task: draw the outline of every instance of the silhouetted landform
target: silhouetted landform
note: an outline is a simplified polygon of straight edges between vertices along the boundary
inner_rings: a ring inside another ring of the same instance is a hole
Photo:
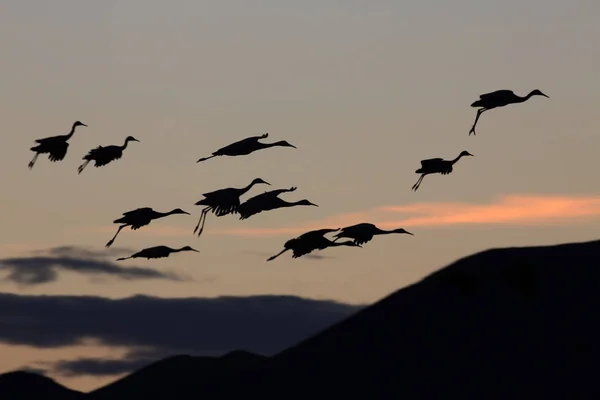
[[[86,397],[84,393],[67,388],[59,384],[50,378],[36,373],[25,371],[14,371],[0,375],[0,399],[7,400],[80,400]]]
[[[297,147],[283,140],[272,143],[262,143],[258,141],[268,137],[268,133],[258,136],[249,137],[221,148],[214,152],[213,152],[211,156],[201,158],[196,162],[202,162],[218,156],[243,156],[262,149],[273,147],[290,147],[295,148]]]
[[[476,135],[475,129],[478,121],[482,113],[488,110],[505,106],[511,104],[522,103],[528,100],[533,96],[537,95],[549,98],[549,97],[537,89],[533,89],[529,94],[524,97],[518,96],[511,90],[499,90],[485,94],[480,95],[480,99],[472,103],[470,107],[481,107],[477,112],[475,120],[473,125],[469,132],[469,137],[471,134]]]
[[[168,212],[158,212],[149,207],[144,207],[123,213],[121,218],[114,220],[112,223],[121,224],[113,237],[106,245],[106,247],[110,247],[114,242],[121,230],[129,225],[133,231],[149,224],[152,220],[161,218],[176,214],[184,214],[191,215],[179,208],[174,209]]]
[[[355,244],[360,245],[364,244],[372,240],[375,235],[398,234],[404,234],[413,235],[413,233],[409,232],[402,228],[399,228],[391,230],[382,230],[375,225],[370,223],[361,223],[342,228],[339,232],[334,235],[334,243],[341,238],[351,238]]]
[[[116,261],[120,261],[129,259],[134,258],[142,258],[151,259],[164,258],[168,257],[173,253],[187,251],[199,252],[198,250],[194,249],[189,246],[185,246],[181,248],[177,249],[172,248],[167,246],[161,245],[162,246],[157,246],[146,248],[127,257],[116,258]]]
[[[361,247],[360,245],[356,244],[352,241],[339,242],[335,242],[323,236],[328,233],[334,232],[339,230],[339,228],[335,229],[320,229],[307,232],[295,238],[290,239],[285,242],[283,250],[267,259],[267,261],[272,261],[284,253],[291,250],[292,252],[292,258],[298,258],[311,253],[316,250],[323,250],[329,247],[345,246],[356,247]]]
[[[128,136],[122,146],[113,145],[107,146],[99,146],[91,150],[82,158],[85,162],[78,167],[78,173],[80,174],[91,161],[95,162],[94,166],[97,168],[106,165],[112,161],[120,159],[129,142],[134,141],[138,142],[140,141],[132,136]]]
[[[297,206],[314,206],[318,207],[318,205],[313,203],[306,199],[304,199],[294,202],[288,202],[278,197],[282,193],[297,191],[297,187],[292,187],[289,189],[281,189],[264,192],[247,200],[239,206],[238,211],[240,215],[240,220],[246,219],[253,215],[263,212],[280,208],[285,208]]]
[[[34,140],[39,144],[29,149],[36,153],[28,165],[29,169],[32,169],[36,162],[39,155],[42,154],[48,154],[48,157],[51,162],[55,162],[63,160],[65,158],[69,145],[68,141],[73,135],[78,126],[88,126],[80,121],[75,121],[69,133],[65,135],[61,135]]]
[[[600,397],[600,386],[597,382],[597,361],[600,357],[600,299],[598,295],[600,241],[550,246],[492,249],[462,259],[356,313],[352,316],[282,352],[244,369],[194,366],[184,373],[165,360],[122,379],[121,390],[115,383],[93,392],[93,400],[146,399],[167,398],[149,393],[169,393],[168,399],[224,399],[257,397],[263,399],[347,398],[358,395],[371,399],[501,399],[532,398],[591,399]],[[142,372],[152,367],[154,372],[146,378]],[[181,358],[179,362],[193,364],[192,358]],[[125,386],[128,377],[138,383]],[[209,373],[214,368],[220,372]]]
[[[168,399],[189,398],[190,394],[201,393],[202,387],[217,378],[225,378],[260,367],[268,357],[244,351],[235,351],[219,357],[194,357],[183,355],[178,355],[164,359],[141,369],[115,382],[91,392],[87,395],[85,399]],[[206,398],[199,394],[197,398]],[[166,385],[165,378],[169,380]]]
[[[196,202],[195,205],[202,205],[206,206],[202,211],[198,223],[194,229],[194,233],[198,232],[198,237],[202,234],[204,227],[207,214],[211,211],[218,217],[230,214],[237,213],[240,205],[240,197],[249,191],[255,184],[264,184],[269,185],[271,184],[260,178],[256,178],[245,187],[241,188],[226,188],[202,194],[205,198]]]
[[[414,172],[421,175],[417,182],[413,185],[412,190],[417,191],[425,176],[431,174],[439,173],[445,175],[452,173],[453,169],[453,165],[463,156],[474,156],[467,151],[462,151],[455,159],[451,160],[445,160],[441,158],[426,159],[421,161],[421,167]]]

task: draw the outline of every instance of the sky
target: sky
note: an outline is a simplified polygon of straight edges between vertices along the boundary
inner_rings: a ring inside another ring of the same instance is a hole
[[[506,0],[501,2],[409,0],[203,1],[114,0],[101,2],[4,0],[0,5],[0,44],[2,48],[0,166],[3,205],[0,209],[0,372],[23,368],[41,371],[74,389],[90,391],[158,358],[174,354],[217,355],[240,347],[270,355],[463,256],[492,247],[541,245],[597,239],[600,222],[600,189],[596,188],[600,122],[595,114],[600,104],[598,24],[600,5],[593,1]],[[298,188],[280,197],[289,201],[308,199],[320,207],[298,207],[261,213],[247,220],[209,215],[201,238],[192,233],[201,209],[193,204],[205,193],[227,187],[244,187],[255,178],[262,178],[273,186],[257,185],[242,200],[268,189]],[[362,248],[332,248],[294,261],[288,253],[267,264],[266,258],[282,249],[285,241],[310,229],[339,227],[369,221],[385,229],[404,228],[415,234],[379,236]],[[474,136],[467,135],[477,111],[469,106],[480,94],[507,88],[522,96],[537,88],[549,96],[483,113]],[[53,164],[41,155],[32,171],[27,168],[34,139],[67,133],[76,119],[89,125],[77,129],[64,161]],[[123,230],[111,249],[103,247],[118,227],[111,221],[140,206],[166,212],[177,207],[193,214],[169,216],[137,231]],[[195,161],[232,142],[267,132],[267,143],[285,139],[298,148],[272,148],[241,157],[218,157],[200,164]],[[121,144],[129,134],[141,141],[129,144],[122,159],[101,168],[87,167],[79,176],[76,171],[87,151],[99,145]],[[459,160],[450,176],[426,176],[418,192],[411,191],[422,158],[455,158],[464,149],[475,155]],[[200,253],[181,253],[162,260],[129,260],[116,263],[115,259],[154,245],[193,246]]]

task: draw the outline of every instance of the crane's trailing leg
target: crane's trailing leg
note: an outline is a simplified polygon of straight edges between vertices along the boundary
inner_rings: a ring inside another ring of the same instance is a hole
[[[476,117],[473,125],[469,132],[469,137],[471,134],[476,135],[475,128],[479,119],[481,114],[487,110],[488,109],[482,108],[477,111]]]
[[[121,225],[118,229],[114,236],[113,237],[106,245],[106,247],[110,247],[114,242],[114,241],[122,229],[129,225]]]
[[[202,233],[204,228],[207,215],[210,209],[205,209],[204,214],[204,216],[202,220],[202,223],[199,230],[198,231],[198,236],[199,238]]]
[[[128,257],[124,257],[116,259],[116,261],[120,261],[130,259],[133,257],[129,256]]]
[[[90,160],[88,160],[83,163],[83,164],[78,167],[78,173],[80,174],[85,168],[88,164],[89,164]]]
[[[425,174],[422,174],[416,183],[413,185],[412,190],[415,191],[418,189],[421,183],[424,178]]]
[[[200,236],[204,228],[206,218],[208,213],[212,208],[211,206],[204,208],[201,213],[198,223],[194,230],[194,234],[198,231],[198,236]]]
[[[32,169],[35,164],[37,159],[39,155],[39,153],[36,153],[33,158],[28,165],[29,169]]]
[[[275,259],[290,249],[283,249],[283,250],[275,255],[272,256],[267,259],[266,261],[271,261]]]

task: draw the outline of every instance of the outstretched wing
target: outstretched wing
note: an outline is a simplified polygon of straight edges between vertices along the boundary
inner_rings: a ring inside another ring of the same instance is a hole
[[[258,141],[264,137],[261,136],[256,136],[252,137],[249,137],[233,143],[217,150],[213,155],[219,155],[232,153],[237,154],[244,154],[250,148],[254,148]]]
[[[96,153],[94,158],[96,162],[95,163],[95,167],[100,167],[106,165],[112,161],[120,159],[122,156],[122,151],[120,147],[112,145],[114,146],[107,146],[105,147],[99,146]]]
[[[484,100],[488,100],[498,98],[503,98],[507,96],[513,96],[514,92],[511,90],[498,90],[496,91],[480,95],[480,99]]]
[[[35,142],[40,144],[43,145],[49,145],[54,143],[55,142],[60,141],[64,141],[64,137],[61,135],[57,136],[54,136],[40,139],[36,139]]]
[[[422,168],[426,168],[429,166],[433,166],[439,164],[440,161],[444,161],[443,160],[442,158],[433,158],[431,159],[426,159],[421,161],[421,164]]]
[[[59,161],[64,159],[66,155],[69,144],[66,142],[55,142],[51,144],[53,145],[52,146],[48,146],[49,148],[49,160],[53,162]]]
[[[128,217],[133,216],[142,215],[146,213],[154,211],[152,208],[148,207],[142,207],[144,208],[140,208],[133,210],[122,213],[124,214],[121,214]]]

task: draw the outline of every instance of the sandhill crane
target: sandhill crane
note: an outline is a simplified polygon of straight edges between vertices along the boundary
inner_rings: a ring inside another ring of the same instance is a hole
[[[284,249],[277,254],[268,258],[267,261],[271,261],[278,257],[290,249],[293,253],[292,258],[297,258],[310,253],[315,250],[323,250],[328,247],[344,246],[357,247],[363,247],[351,241],[339,242],[334,242],[324,237],[325,234],[339,230],[339,228],[336,229],[320,229],[307,232],[295,238],[288,240],[284,245]]]
[[[279,198],[278,195],[287,192],[292,192],[296,190],[296,186],[289,189],[283,189],[268,191],[253,197],[240,204],[238,211],[241,221],[261,212],[285,207],[304,206],[319,206],[305,199],[294,202],[288,202]]]
[[[463,151],[453,160],[444,160],[441,158],[426,159],[421,161],[421,168],[414,172],[421,175],[417,182],[413,185],[412,190],[416,191],[419,187],[423,179],[427,175],[437,173],[444,175],[450,174],[453,170],[453,166],[461,157],[466,156],[474,156],[467,151]]]
[[[120,218],[113,221],[113,223],[121,224],[113,237],[106,245],[106,247],[110,247],[122,229],[128,226],[130,226],[133,231],[149,224],[153,220],[176,214],[185,214],[190,215],[189,213],[177,208],[165,213],[156,211],[149,207],[144,207],[123,213],[123,217]]]
[[[240,197],[250,190],[255,184],[265,184],[270,185],[269,183],[260,178],[255,178],[250,184],[243,188],[227,188],[202,194],[205,197],[194,204],[207,206],[202,211],[197,225],[194,230],[194,234],[198,230],[198,236],[200,236],[204,228],[207,213],[211,211],[218,217],[229,214],[236,213],[240,205]]]
[[[469,137],[471,134],[476,135],[475,128],[481,114],[486,111],[492,109],[505,106],[510,104],[523,103],[535,95],[542,96],[549,98],[549,97],[537,89],[530,91],[530,93],[524,97],[520,97],[510,90],[500,90],[480,95],[480,99],[472,103],[470,107],[481,107],[477,112],[473,126],[469,132]]]
[[[262,143],[258,141],[268,137],[268,132],[260,136],[249,137],[219,149],[217,151],[213,152],[211,156],[201,158],[196,162],[201,162],[219,156],[236,156],[247,155],[255,151],[272,147],[280,146],[283,147],[291,147],[295,148],[297,147],[285,141],[280,141],[272,143]]]
[[[48,154],[48,157],[51,162],[55,162],[63,160],[66,155],[69,144],[68,145],[68,140],[72,137],[75,132],[76,127],[81,126],[87,127],[87,125],[79,121],[75,121],[72,126],[71,131],[67,134],[44,138],[35,140],[37,145],[29,149],[36,153],[28,165],[29,169],[32,169],[37,159],[40,154]]]
[[[339,232],[334,235],[334,242],[342,238],[348,238],[353,239],[354,243],[361,245],[371,241],[375,235],[396,234],[405,234],[414,235],[402,228],[390,230],[382,230],[375,225],[370,223],[361,223],[343,228]]]
[[[112,161],[120,159],[129,142],[131,141],[140,142],[132,136],[128,136],[122,146],[115,145],[105,146],[99,146],[91,150],[82,158],[85,162],[77,168],[79,175],[84,169],[91,161],[95,161],[94,167],[100,167],[106,165]]]
[[[169,257],[170,254],[173,253],[185,251],[189,251],[200,252],[194,249],[189,246],[185,246],[181,248],[177,249],[171,248],[167,246],[156,246],[152,247],[146,248],[127,257],[118,258],[116,261],[120,261],[129,259],[134,258],[140,258],[153,259]]]

